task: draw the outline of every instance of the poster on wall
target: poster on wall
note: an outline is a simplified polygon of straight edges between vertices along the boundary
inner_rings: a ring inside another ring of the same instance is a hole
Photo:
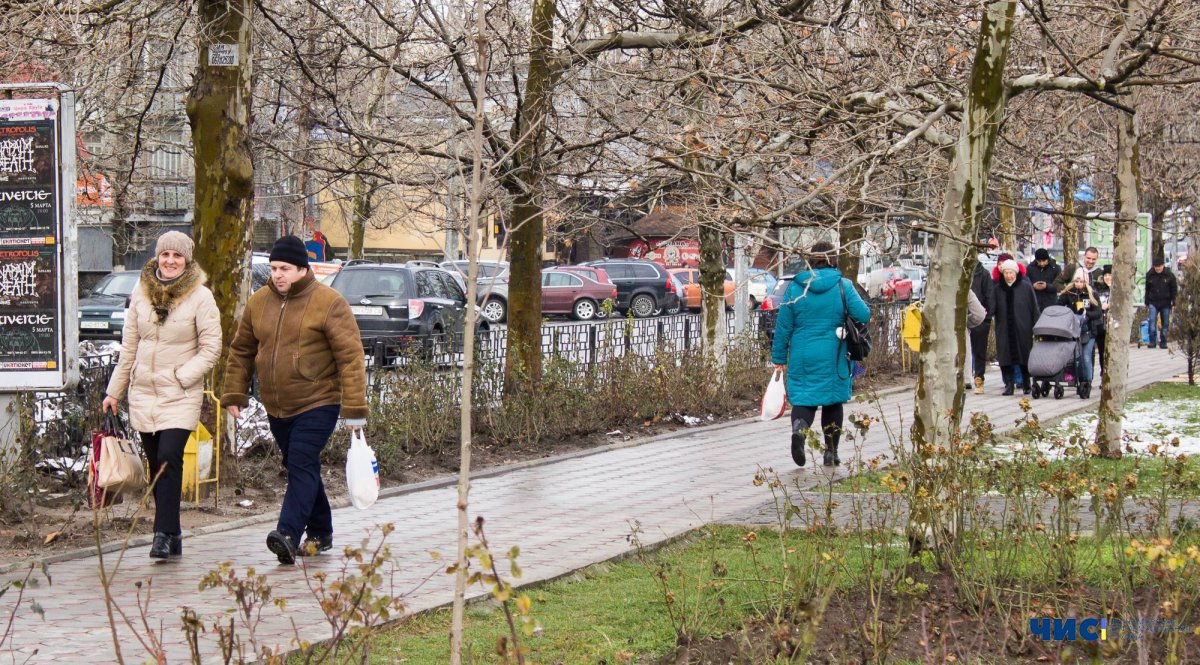
[[[0,388],[50,388],[63,385],[63,307],[60,296],[63,290],[62,257],[63,226],[62,175],[60,167],[59,102],[55,99],[0,99]]]
[[[645,241],[638,239],[629,243],[629,256],[656,262],[667,268],[695,268],[699,266],[700,260],[699,240],[681,239],[651,240],[652,246],[647,245]]]

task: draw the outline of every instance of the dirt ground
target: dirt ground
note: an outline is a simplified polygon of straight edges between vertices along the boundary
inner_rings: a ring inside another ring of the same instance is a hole
[[[834,596],[814,636],[814,642],[804,662],[825,665],[854,665],[878,662],[962,663],[987,664],[1082,663],[1086,662],[1127,663],[1165,662],[1165,635],[1150,635],[1140,640],[1145,653],[1139,654],[1138,643],[1129,637],[1099,641],[1042,641],[1030,633],[1027,614],[998,615],[991,603],[972,613],[957,599],[948,573],[913,573],[916,583],[928,585],[929,592],[919,597],[885,596],[877,611],[883,630],[872,635],[867,618],[876,615],[877,608],[863,593]],[[734,633],[677,647],[673,653],[656,661],[653,665],[724,665],[768,662],[799,657],[804,622],[762,620],[753,622]],[[1095,599],[1106,595],[1103,591],[1082,586],[1044,590],[1063,601],[1064,616],[1080,618],[1096,616]],[[1196,662],[1200,657],[1200,638],[1189,629],[1183,634],[1178,663]],[[1158,601],[1152,588],[1138,591],[1136,608],[1153,608]],[[800,608],[801,616],[811,608]]]
[[[21,514],[0,514],[0,561],[6,564],[42,558],[81,548],[93,548],[96,543],[96,523],[98,519],[102,542],[109,543],[153,532],[153,503],[143,507],[132,499],[99,511],[98,515],[82,504],[83,490],[77,487],[65,487],[54,479],[44,478],[42,494],[35,507],[26,505]],[[193,501],[182,504],[181,527],[185,531],[262,515],[277,515],[287,480],[272,445],[239,461],[236,469],[229,466],[227,456],[219,498],[208,495],[197,506]],[[546,445],[475,445],[472,467],[477,471],[688,429],[689,425],[677,420],[664,420],[610,433],[604,432]],[[436,455],[426,454],[410,457],[405,467],[385,480],[387,486],[397,486],[456,474],[460,465],[456,448],[452,454]],[[339,465],[326,463],[323,469],[324,481],[331,498],[346,496],[344,473]],[[700,426],[756,415],[756,405],[750,402],[726,418],[701,419]],[[855,391],[882,390],[904,384],[907,379],[865,382]]]

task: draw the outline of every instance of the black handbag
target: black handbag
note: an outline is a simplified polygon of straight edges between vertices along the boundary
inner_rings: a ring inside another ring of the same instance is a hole
[[[856,361],[864,361],[870,353],[872,344],[868,323],[859,323],[850,316],[847,305],[843,282],[839,280],[839,290],[841,294],[844,316],[843,329],[848,359]]]

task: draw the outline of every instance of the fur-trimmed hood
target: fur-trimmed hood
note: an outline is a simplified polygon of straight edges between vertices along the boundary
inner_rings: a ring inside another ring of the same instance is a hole
[[[140,286],[155,312],[158,324],[162,324],[177,304],[188,296],[198,287],[205,285],[207,281],[207,274],[194,262],[188,262],[180,277],[168,283],[161,281],[157,275],[158,266],[156,257],[147,262],[143,268],[140,278]]]

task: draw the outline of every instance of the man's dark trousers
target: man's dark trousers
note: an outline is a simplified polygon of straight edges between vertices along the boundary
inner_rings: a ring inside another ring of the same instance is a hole
[[[287,486],[276,530],[288,535],[296,545],[300,544],[302,535],[307,532],[309,538],[318,538],[333,535],[331,508],[322,482],[320,456],[335,428],[340,410],[338,405],[318,407],[289,418],[269,417],[270,428],[280,449],[288,476]]]
[[[969,329],[968,333],[970,336],[971,348],[973,359],[973,376],[982,378],[984,376],[987,364],[987,357],[989,337],[992,324],[990,318],[974,328]]]

